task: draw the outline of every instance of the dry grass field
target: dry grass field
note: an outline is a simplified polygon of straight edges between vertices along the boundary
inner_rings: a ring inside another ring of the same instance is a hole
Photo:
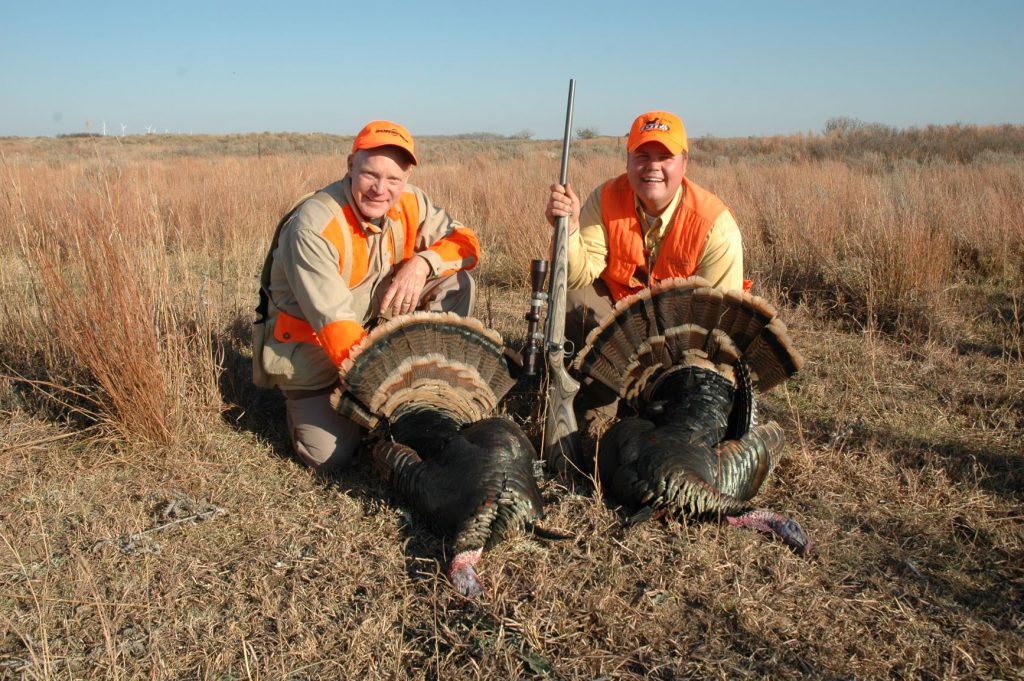
[[[449,548],[396,502],[365,459],[339,479],[317,478],[288,452],[280,395],[251,386],[249,337],[258,273],[276,219],[296,197],[337,179],[350,139],[323,135],[0,139],[0,650],[0,679],[331,679],[1024,678],[1024,129],[954,127],[907,131],[838,129],[827,135],[694,141],[689,175],[730,203],[744,232],[747,271],[759,293],[778,306],[808,364],[788,385],[765,396],[762,408],[788,432],[783,459],[756,502],[798,517],[818,548],[808,560],[765,538],[712,522],[622,525],[622,515],[588,487],[543,482],[548,526],[573,531],[576,539],[552,542],[521,536],[484,555],[480,573],[489,592],[475,603],[459,598],[441,573]],[[542,217],[546,186],[557,176],[559,142],[469,137],[425,139],[415,182],[479,233],[484,249],[477,316],[517,346],[524,338],[529,259],[545,255],[549,231]],[[622,139],[601,138],[574,143],[570,178],[585,193],[624,167]],[[507,407],[536,434],[536,393],[522,384]]]

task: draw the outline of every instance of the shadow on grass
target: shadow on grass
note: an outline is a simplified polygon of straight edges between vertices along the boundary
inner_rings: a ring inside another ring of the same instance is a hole
[[[960,355],[980,355],[992,359],[1006,359],[1019,362],[1022,358],[1021,332],[1024,327],[1024,309],[1017,294],[1003,290],[988,290],[979,287],[975,295],[984,303],[978,307],[983,312],[975,318],[974,332],[978,337],[969,340],[959,337],[954,338],[954,346]]]
[[[937,464],[946,470],[951,479],[974,484],[979,488],[1016,503],[1024,502],[1024,454],[1013,450],[1010,446],[983,448],[954,441],[932,442],[915,437],[902,435],[891,431],[882,431],[875,436],[892,444],[894,462],[903,467],[921,468]]]
[[[299,467],[305,466],[294,453],[287,431],[285,397],[279,390],[259,388],[252,383],[251,334],[251,323],[246,315],[233,320],[214,341],[222,357],[223,368],[219,380],[219,388],[225,408],[222,417],[226,424],[237,431],[250,433],[271,446],[276,457]],[[317,476],[325,487],[331,487],[350,495],[367,509],[388,496],[371,464],[365,445],[357,451],[353,464],[332,475]]]
[[[970,355],[975,354],[982,355],[991,359],[999,359],[1007,357],[1017,361],[1022,360],[1020,348],[1010,347],[1003,343],[984,342],[958,341],[955,346],[958,353],[962,355]]]
[[[280,391],[258,388],[252,381],[251,336],[252,325],[248,316],[238,316],[214,339],[216,349],[221,354],[223,366],[219,379],[219,388],[225,408],[222,417],[226,424],[237,430],[251,433],[272,444],[275,452],[282,458],[292,458],[285,422],[285,400]]]
[[[859,420],[848,424],[805,419],[802,424],[805,433],[811,441],[825,447],[841,447],[847,451],[865,448],[872,443],[882,443],[896,465],[904,468],[921,469],[930,466],[940,466],[952,480],[975,486],[1006,500],[1018,503],[1024,502],[1024,454],[1009,443],[996,445],[977,445],[949,439],[931,440],[883,427],[870,428]]]

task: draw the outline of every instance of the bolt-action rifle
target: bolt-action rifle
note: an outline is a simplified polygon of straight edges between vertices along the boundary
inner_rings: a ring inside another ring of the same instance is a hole
[[[546,331],[546,352],[548,379],[546,421],[544,435],[544,453],[545,467],[550,471],[564,472],[577,461],[578,444],[577,426],[573,405],[573,400],[580,387],[578,382],[570,376],[565,365],[566,349],[565,330],[566,298],[568,267],[568,237],[569,217],[562,217],[557,219],[553,237]],[[566,186],[568,179],[569,144],[571,136],[575,83],[574,79],[570,79],[561,161],[560,184]]]

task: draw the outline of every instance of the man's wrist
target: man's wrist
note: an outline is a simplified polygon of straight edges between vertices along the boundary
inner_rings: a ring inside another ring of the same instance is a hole
[[[425,253],[415,253],[413,257],[417,257],[421,260],[426,263],[427,269],[427,276],[431,277],[435,276],[435,270],[434,263],[430,259]]]

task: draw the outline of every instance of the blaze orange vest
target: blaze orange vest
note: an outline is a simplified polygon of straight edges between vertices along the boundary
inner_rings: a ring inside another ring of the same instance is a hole
[[[601,191],[602,219],[607,231],[608,263],[600,276],[616,301],[640,290],[660,280],[675,277],[688,277],[695,273],[710,230],[717,218],[728,208],[719,198],[683,177],[684,192],[672,223],[665,234],[659,249],[657,259],[649,273],[649,281],[644,283],[635,276],[638,267],[646,272],[649,266],[645,254],[643,233],[636,212],[633,190],[624,174],[605,183]]]

